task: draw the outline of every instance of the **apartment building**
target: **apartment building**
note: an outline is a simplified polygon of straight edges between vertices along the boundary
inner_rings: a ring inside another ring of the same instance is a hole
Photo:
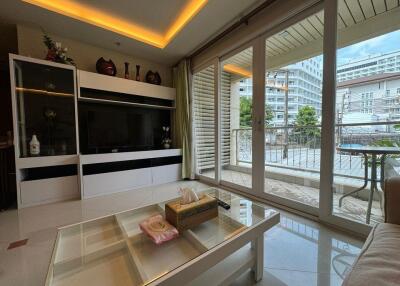
[[[292,64],[279,70],[267,71],[266,76],[266,104],[270,106],[274,113],[274,117],[271,124],[275,126],[279,126],[284,125],[286,100],[287,97],[288,119],[288,124],[293,123],[300,108],[307,105],[315,107],[318,117],[321,113],[322,71],[321,63],[318,56],[316,57]],[[252,93],[252,81],[249,79],[244,79],[240,81],[239,91],[240,89],[240,96],[251,97]]]

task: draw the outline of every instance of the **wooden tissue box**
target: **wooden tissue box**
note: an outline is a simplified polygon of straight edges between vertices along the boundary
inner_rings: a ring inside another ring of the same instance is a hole
[[[182,231],[196,226],[206,221],[218,216],[218,203],[216,199],[208,195],[205,195],[197,201],[189,204],[182,205],[179,200],[171,202],[166,204],[165,209],[165,216],[167,221],[176,227],[178,231]]]

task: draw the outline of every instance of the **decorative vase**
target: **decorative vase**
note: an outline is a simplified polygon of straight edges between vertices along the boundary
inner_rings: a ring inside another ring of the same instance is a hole
[[[111,59],[107,61],[102,57],[98,59],[96,63],[96,71],[101,74],[112,76],[114,76],[117,74],[117,70],[115,65]]]
[[[38,156],[40,153],[40,142],[38,140],[36,135],[34,134],[30,142],[30,152],[31,156]]]
[[[53,49],[48,49],[48,51],[46,55],[45,60],[54,61],[55,63],[56,59],[56,51]]]
[[[170,143],[165,142],[164,144],[164,148],[167,149],[171,148],[170,147]]]
[[[140,81],[140,65],[136,65],[136,81]]]
[[[125,79],[129,79],[129,63],[127,62],[124,63],[125,67],[125,74],[124,75]]]
[[[160,85],[161,83],[161,78],[157,71],[155,73],[150,70],[146,73],[146,82],[152,84]]]

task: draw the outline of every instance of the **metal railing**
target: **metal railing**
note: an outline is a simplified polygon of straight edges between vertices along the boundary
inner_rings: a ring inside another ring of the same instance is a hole
[[[289,169],[314,173],[319,173],[320,169],[321,155],[321,125],[314,126],[295,126],[267,127],[265,130],[265,166]],[[396,130],[395,125],[400,123],[400,121],[391,121],[389,122],[364,123],[336,124],[336,146],[358,146],[390,144],[400,144],[400,131]],[[361,179],[364,177],[364,159],[362,155],[358,154],[352,154],[335,151],[334,175],[348,178]],[[241,128],[237,129],[232,129],[232,139],[234,144],[230,146],[236,149],[231,151],[234,155],[232,162],[236,165],[244,165],[252,163],[252,132],[251,128]],[[378,175],[380,172],[380,166],[378,166]]]

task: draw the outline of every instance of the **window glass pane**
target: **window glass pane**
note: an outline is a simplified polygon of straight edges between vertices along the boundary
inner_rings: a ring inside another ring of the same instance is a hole
[[[253,92],[252,85],[253,81],[252,76],[252,71],[253,49],[250,47],[222,62],[221,81],[220,85],[221,87],[221,153],[221,179],[232,183],[250,188],[252,185],[252,116]]]
[[[396,164],[400,163],[398,157],[390,154],[383,165],[381,164],[382,152],[375,155],[367,152],[367,148],[400,146],[400,134],[396,124],[390,123],[400,121],[400,100],[398,92],[400,85],[400,48],[399,44],[400,32],[400,19],[398,15],[399,1],[378,1],[338,0],[338,29],[336,115],[336,145],[334,173],[333,211],[335,215],[360,222],[372,224],[383,221],[383,191],[381,185],[382,176],[381,171],[386,170],[386,176],[397,175]]]
[[[319,208],[320,150],[321,132],[320,128],[321,116],[322,90],[322,77],[323,65],[322,61],[323,19],[323,11],[320,11],[270,37],[266,41],[266,75],[265,124],[265,192],[274,195],[314,207]]]

